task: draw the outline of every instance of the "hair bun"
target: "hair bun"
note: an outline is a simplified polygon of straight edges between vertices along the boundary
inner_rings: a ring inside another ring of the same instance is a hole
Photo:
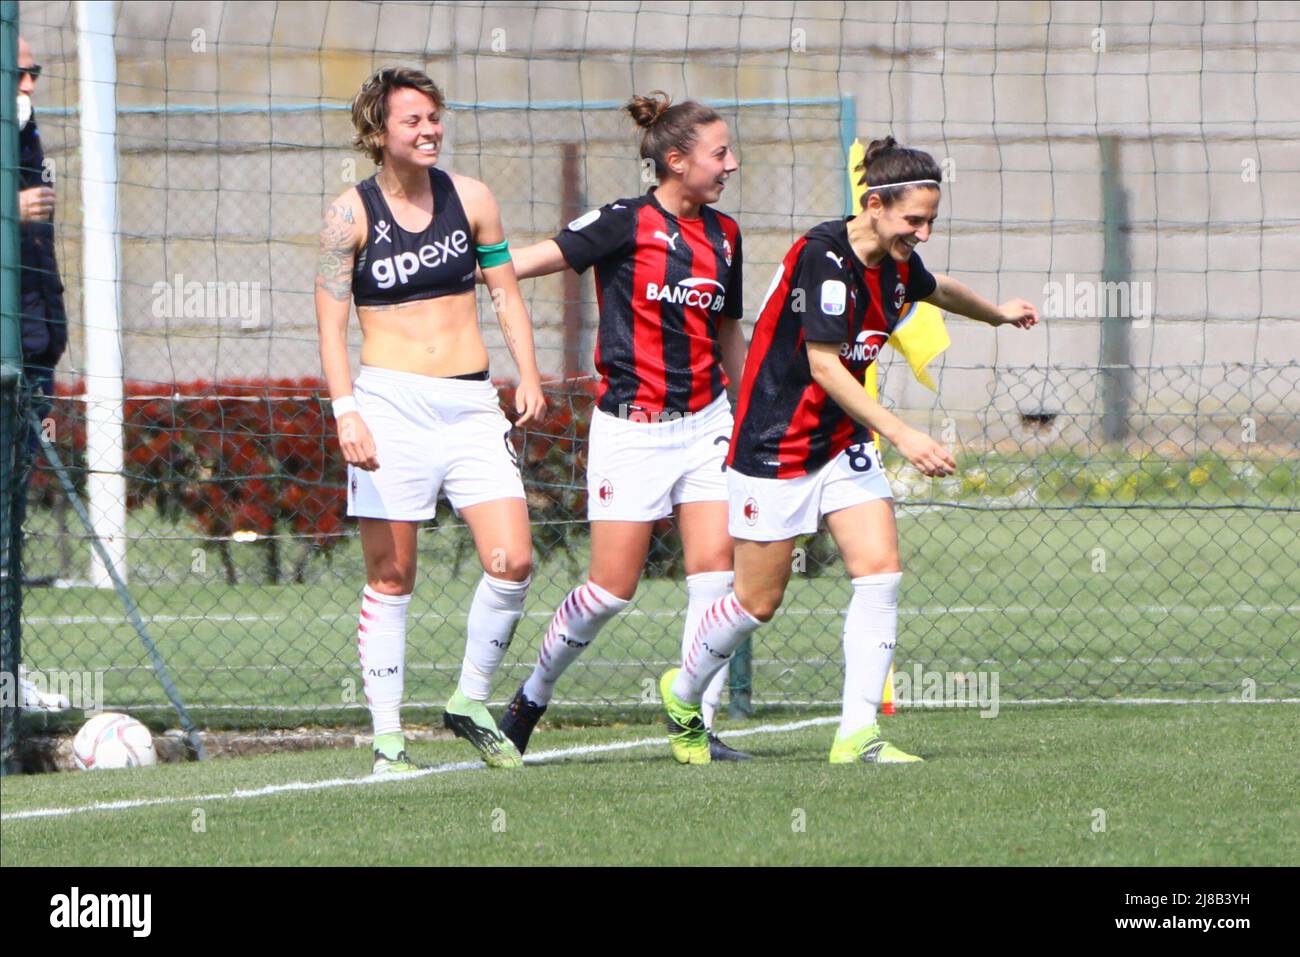
[[[634,95],[624,107],[639,127],[647,129],[653,126],[671,105],[671,97],[663,90],[653,90],[648,96]]]
[[[857,185],[865,186],[887,206],[909,189],[924,185],[939,186],[943,178],[942,169],[930,154],[923,151],[902,146],[891,135],[872,141],[865,152],[864,161],[854,169],[862,173]]]
[[[865,153],[864,164],[869,167],[879,155],[894,149],[898,147],[897,142],[892,135],[888,135],[882,139],[872,141],[868,146]]]

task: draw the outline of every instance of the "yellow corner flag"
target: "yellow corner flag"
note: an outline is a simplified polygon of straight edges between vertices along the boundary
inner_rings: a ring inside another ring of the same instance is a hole
[[[939,389],[928,373],[927,366],[951,345],[951,340],[946,328],[941,311],[929,302],[910,303],[887,343],[905,357],[914,376],[920,383],[936,393]]]
[[[849,151],[848,164],[848,170],[849,180],[852,185],[853,201],[851,209],[853,216],[862,211],[866,190],[865,175],[860,176],[856,174],[856,168],[865,161],[865,147],[856,137]]]

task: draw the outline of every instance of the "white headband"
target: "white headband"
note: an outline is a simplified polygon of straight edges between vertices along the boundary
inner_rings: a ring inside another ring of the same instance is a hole
[[[940,182],[932,179],[923,179],[919,180],[898,183],[883,184],[876,186],[869,186],[867,191],[906,186],[917,185],[932,185],[936,187],[940,187]]]

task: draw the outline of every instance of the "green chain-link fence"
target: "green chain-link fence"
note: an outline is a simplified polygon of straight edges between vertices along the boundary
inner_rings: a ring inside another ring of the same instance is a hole
[[[1025,296],[1049,312],[1038,331],[1010,334],[951,320],[954,345],[936,365],[937,397],[912,381],[905,363],[886,352],[882,386],[887,402],[955,450],[958,476],[930,482],[888,453],[905,567],[898,669],[918,700],[932,674],[996,672],[1002,701],[1300,696],[1300,371],[1295,263],[1278,234],[1298,221],[1295,156],[1284,145],[1300,116],[1254,103],[1245,119],[1220,117],[1213,95],[1179,121],[1158,119],[1162,91],[1179,77],[1150,58],[1198,39],[1202,74],[1295,77],[1297,59],[1259,39],[1274,21],[1294,29],[1293,9],[1261,9],[1239,24],[1103,22],[1114,61],[1066,7],[967,14],[956,6],[938,21],[835,4],[796,4],[789,12],[706,15],[683,4],[682,35],[646,46],[647,31],[672,15],[627,4],[627,30],[593,26],[605,13],[587,8],[585,30],[553,38],[538,22],[574,13],[530,4],[531,21],[503,20],[505,51],[495,55],[492,7],[462,7],[448,39],[395,40],[393,20],[417,15],[382,3],[372,32],[330,21],[287,40],[256,5],[226,4],[241,14],[212,23],[176,4],[165,19],[126,4],[118,24],[126,562],[131,590],[186,702],[200,722],[264,725],[365,720],[354,643],[363,565],[354,525],[343,517],[343,468],[319,386],[311,292],[320,209],[370,168],[347,148],[346,99],[374,63],[414,62],[445,83],[451,101],[446,164],[493,187],[515,247],[550,235],[585,208],[642,190],[630,125],[611,103],[657,86],[722,104],[743,163],[722,204],[745,231],[747,318],[755,316],[775,264],[802,231],[845,210],[845,141],[890,131],[947,162],[944,219],[924,258],[991,297]],[[525,284],[553,406],[545,426],[520,437],[537,565],[526,614],[493,692],[502,701],[528,672],[553,608],[587,570],[583,469],[595,310],[589,279],[558,276]],[[49,470],[39,462],[29,492],[22,647],[31,669],[102,673],[109,707],[164,710],[167,701],[112,589],[94,588],[86,538]],[[22,4],[47,67],[37,120],[59,174],[61,259],[74,329],[48,428],[86,495],[86,330],[80,327],[80,163],[72,28],[54,4]],[[678,546],[665,524],[633,606],[605,630],[559,687],[556,702],[601,718],[651,709],[654,678],[678,655],[685,597]],[[754,645],[753,702],[761,707],[835,705],[841,684],[840,625],[850,589],[828,537],[804,540],[785,608]],[[408,654],[407,702],[434,710],[448,697],[460,665],[465,614],[479,570],[465,531],[446,509],[422,533]],[[1105,113],[1133,91],[1156,92],[1144,117]],[[485,303],[484,330],[500,378],[512,374]],[[1127,309],[1109,316],[1102,282],[1126,282]],[[719,49],[691,32],[732,26],[753,21]],[[1228,62],[1235,36],[1254,36],[1255,62]],[[1072,115],[1079,84],[1093,88],[1091,113]],[[1024,49],[1038,50],[1030,73],[1008,62]],[[1118,143],[1109,169],[1099,137]]]

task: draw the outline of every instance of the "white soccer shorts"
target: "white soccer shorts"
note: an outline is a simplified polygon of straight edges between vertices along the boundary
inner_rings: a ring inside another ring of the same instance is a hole
[[[675,505],[700,501],[727,502],[727,486],[723,470],[733,426],[730,404],[724,393],[699,412],[653,422],[637,421],[634,416],[624,419],[594,408],[590,427],[587,472],[588,520],[654,521],[671,515]]]
[[[511,437],[511,425],[499,408],[498,393],[490,381],[447,379],[363,366],[353,388],[360,413],[374,437],[379,468],[373,472],[348,466],[348,515],[396,521],[422,521],[434,517],[440,490],[456,510],[491,500],[525,497]]]
[[[867,442],[854,445],[843,451],[815,473],[788,479],[750,477],[732,469],[726,473],[729,493],[729,531],[734,539],[754,541],[781,541],[816,532],[820,516],[866,502],[894,497],[887,477],[882,470],[874,443]]]

